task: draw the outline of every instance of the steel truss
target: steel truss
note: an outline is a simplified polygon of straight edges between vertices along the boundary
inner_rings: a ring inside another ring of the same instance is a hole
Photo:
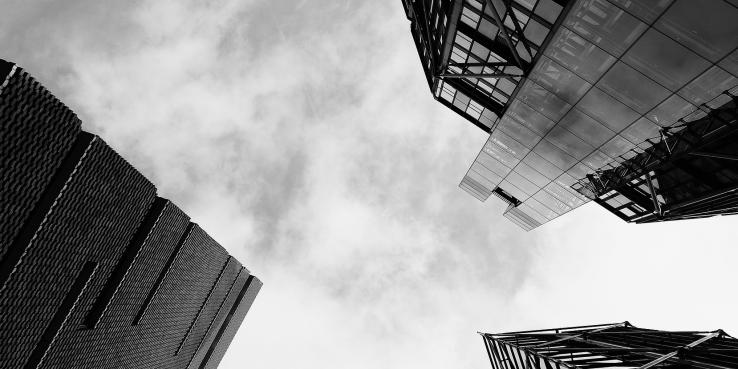
[[[627,368],[647,369],[652,368],[694,368],[717,369],[738,368],[738,341],[721,330],[711,331],[663,331],[638,328],[627,322],[620,323],[515,332],[497,334],[481,333],[491,365],[495,369]]]
[[[619,157],[616,161],[578,181],[572,188],[601,205],[626,221],[639,223],[705,217],[738,213],[738,141],[736,137],[738,130],[738,87],[725,92],[709,103],[701,105],[700,109],[677,122],[674,126],[662,128],[658,137],[646,140],[642,144]]]
[[[438,98],[437,92],[444,83],[467,96],[476,103],[498,116],[502,116],[506,108],[506,104],[501,104],[490,97],[489,93],[476,87],[474,81],[478,79],[510,79],[516,86],[530,71],[538,55],[532,49],[537,48],[525,35],[519,24],[517,16],[513,9],[521,10],[520,5],[510,0],[480,0],[484,5],[485,9],[483,13],[492,17],[499,29],[499,36],[492,38],[460,21],[462,10],[466,0],[402,0],[406,14],[411,23],[411,30],[429,87],[437,100],[467,119],[486,132],[490,132],[492,128],[485,125],[451,103]],[[457,31],[462,32],[500,57],[502,61],[469,62],[459,63],[450,59]],[[536,55],[527,62],[514,43],[519,40],[529,55]],[[511,19],[514,30],[507,30],[504,19]],[[564,6],[568,4],[569,0],[553,0]],[[543,24],[549,23],[541,18],[535,19]],[[545,43],[539,48],[544,49]],[[444,17],[448,22],[443,22]]]

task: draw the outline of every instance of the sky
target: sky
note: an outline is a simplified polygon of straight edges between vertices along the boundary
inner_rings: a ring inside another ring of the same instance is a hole
[[[738,250],[734,237],[738,216],[633,226],[590,203],[527,234],[501,216],[504,205],[493,198],[482,204],[457,186],[487,137],[483,132],[433,100],[428,89],[400,0],[340,0],[260,1],[251,0],[53,1],[2,0],[0,19],[0,56],[25,68],[80,116],[85,130],[98,134],[157,185],[160,196],[171,199],[265,283],[225,356],[220,368],[453,368],[490,368],[478,331],[491,332],[628,321],[639,327],[684,330],[723,330],[738,336],[736,281]]]

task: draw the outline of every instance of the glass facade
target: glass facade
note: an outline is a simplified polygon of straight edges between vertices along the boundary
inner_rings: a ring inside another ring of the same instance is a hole
[[[490,92],[506,98],[506,108],[461,184],[467,191],[472,180],[479,186],[476,197],[482,199],[499,187],[518,201],[514,218],[522,220],[520,213],[541,225],[589,201],[570,186],[575,182],[611,163],[633,157],[645,140],[659,136],[659,128],[671,126],[717,96],[738,84],[738,9],[734,2],[720,0],[698,1],[684,0],[636,1],[614,0],[579,0],[564,9],[563,19],[547,45],[536,50],[540,56],[535,60],[527,78],[521,78],[517,89],[511,93],[490,84]],[[472,5],[475,1],[465,1],[463,7],[479,17],[463,20],[481,28],[483,8]],[[514,221],[526,230],[535,223]],[[534,9],[540,9],[542,18],[545,6],[536,4]]]

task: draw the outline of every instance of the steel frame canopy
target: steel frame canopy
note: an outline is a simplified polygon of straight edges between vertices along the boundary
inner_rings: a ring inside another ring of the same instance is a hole
[[[481,333],[490,362],[494,369],[524,369],[601,368],[632,368],[645,369],[657,367],[664,368],[694,368],[717,369],[738,368],[738,340],[721,330],[709,331],[664,331],[638,328],[627,322],[503,333],[499,334]]]

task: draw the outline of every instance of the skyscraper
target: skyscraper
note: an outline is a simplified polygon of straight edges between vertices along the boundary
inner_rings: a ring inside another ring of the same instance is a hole
[[[491,365],[495,369],[550,369],[573,368],[631,368],[646,369],[654,367],[665,368],[708,368],[713,369],[738,368],[738,340],[721,330],[709,331],[666,331],[638,328],[627,322],[622,323],[560,328],[495,334],[481,333]]]
[[[0,322],[0,368],[213,368],[217,366],[261,286],[261,282],[170,201],[156,196],[156,188],[99,137],[83,131],[76,115],[18,66],[0,59]]]
[[[491,135],[459,185],[482,202],[493,195],[509,205],[503,215],[528,231],[592,200],[628,222],[651,222],[734,213],[738,185],[733,142],[714,138],[731,132],[736,119],[735,102],[738,88],[738,4],[729,0],[688,1],[684,0],[624,1],[618,0],[402,0],[428,83],[434,98]],[[681,146],[673,153],[672,146]]]

